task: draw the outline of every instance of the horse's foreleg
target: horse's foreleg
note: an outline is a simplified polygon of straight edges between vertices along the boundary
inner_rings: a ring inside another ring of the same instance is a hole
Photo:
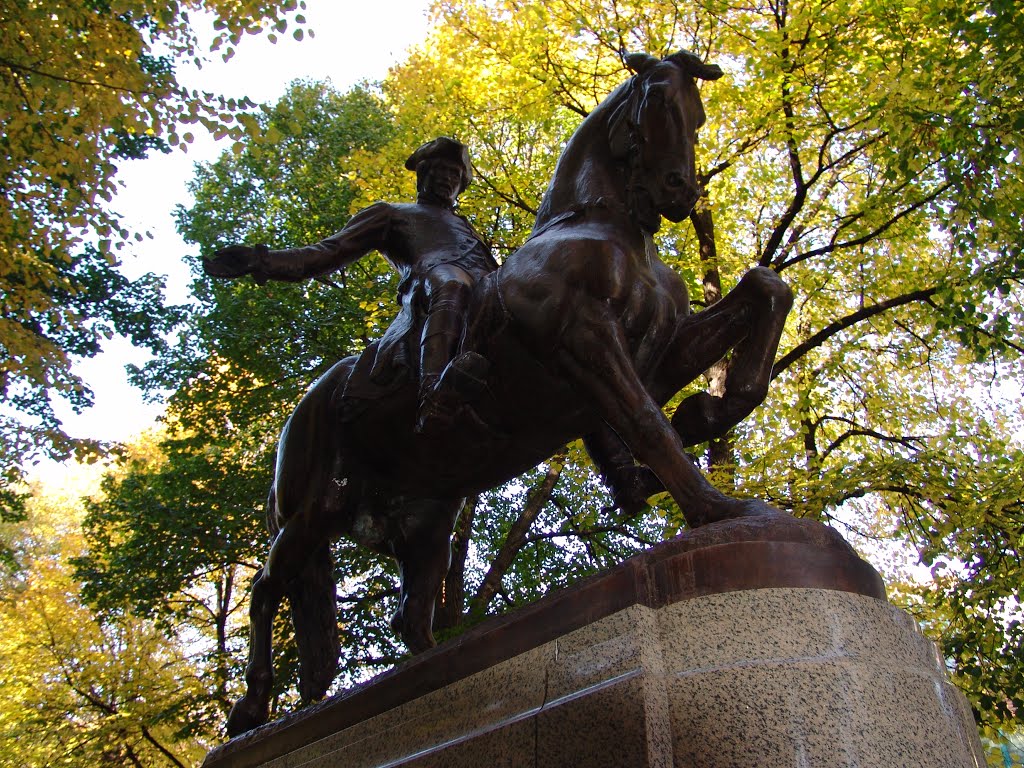
[[[726,379],[724,396],[718,397],[702,392],[688,397],[679,405],[672,418],[672,423],[687,446],[719,438],[752,412],[766,398],[774,361],[786,318],[793,301],[791,289],[772,270],[758,267],[748,272],[734,289],[715,305],[681,321],[675,350],[667,356],[668,366],[676,370],[668,379],[686,382],[693,380],[732,349],[733,355]]]
[[[679,505],[690,527],[721,519],[767,513],[769,509],[755,503],[738,501],[722,494],[708,482],[687,456],[682,440],[644,386],[633,366],[622,329],[603,306],[577,307],[574,325],[565,333],[559,359],[561,368],[580,390],[588,395],[604,421],[619,435],[635,457],[650,467]]]
[[[424,500],[406,502],[394,521],[391,547],[400,569],[401,587],[398,608],[392,620],[392,626],[413,653],[419,653],[433,647],[435,643],[432,632],[433,612],[437,596],[450,565],[451,553],[451,536],[463,499],[453,500]]]

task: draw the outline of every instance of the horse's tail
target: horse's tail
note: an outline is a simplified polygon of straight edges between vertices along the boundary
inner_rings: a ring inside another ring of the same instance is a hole
[[[336,589],[329,543],[325,542],[310,557],[303,574],[288,585],[287,590],[299,654],[300,694],[304,703],[318,700],[324,696],[336,674],[340,648],[337,620]]]

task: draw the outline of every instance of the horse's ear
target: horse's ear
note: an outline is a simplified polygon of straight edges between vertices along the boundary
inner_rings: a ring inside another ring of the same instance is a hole
[[[722,77],[724,73],[721,68],[716,65],[706,63],[695,54],[686,50],[682,50],[665,58],[666,61],[671,61],[681,68],[684,72],[692,77],[705,80],[716,80]]]
[[[623,61],[626,67],[631,71],[637,74],[641,74],[660,62],[658,58],[642,52],[640,53],[632,53],[624,56]]]

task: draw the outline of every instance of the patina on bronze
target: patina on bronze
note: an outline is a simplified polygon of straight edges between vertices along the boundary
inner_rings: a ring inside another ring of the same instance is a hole
[[[418,383],[410,380],[354,409],[350,382],[360,376],[360,357],[343,359],[315,383],[288,420],[281,436],[268,515],[275,537],[267,563],[253,584],[247,690],[229,715],[228,733],[241,733],[266,721],[271,685],[271,625],[283,595],[289,595],[300,649],[301,694],[308,701],[322,696],[334,678],[337,656],[336,609],[329,542],[342,534],[398,559],[402,580],[399,606],[392,624],[414,653],[434,645],[431,630],[434,601],[449,565],[451,531],[464,497],[499,484],[538,464],[567,442],[584,434],[605,469],[625,456],[652,472],[678,503],[691,527],[726,519],[781,514],[761,501],[729,498],[711,486],[687,456],[685,447],[719,436],[750,413],[765,397],[776,350],[793,296],[773,271],[755,267],[718,304],[693,315],[682,279],[659,260],[652,238],[663,217],[676,222],[688,217],[699,196],[694,157],[696,132],[706,119],[695,80],[721,77],[721,70],[684,51],[661,60],[640,53],[626,59],[634,74],[588,116],[565,147],[528,241],[499,268],[481,277],[472,287],[462,351],[444,372],[438,389],[452,388],[472,406],[455,408],[450,429],[417,431]],[[684,400],[669,421],[660,407],[731,349],[733,362],[722,398],[700,393]],[[415,326],[411,308],[404,302],[396,324]],[[276,274],[261,268],[249,270],[262,279]]]

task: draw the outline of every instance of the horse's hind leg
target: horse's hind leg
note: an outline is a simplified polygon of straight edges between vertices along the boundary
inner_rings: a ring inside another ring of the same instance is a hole
[[[613,498],[614,506],[630,518],[639,515],[646,506],[646,501],[649,497],[667,489],[650,468],[644,465],[637,465],[633,454],[616,432],[603,424],[600,429],[583,436],[583,441],[586,449]]]
[[[667,356],[668,366],[676,370],[665,380],[691,381],[733,349],[723,397],[715,397],[704,391],[689,397],[682,402],[672,417],[672,423],[686,445],[693,445],[720,437],[752,412],[766,398],[775,357],[787,315],[792,304],[792,291],[772,270],[758,267],[748,272],[734,289],[715,305],[681,321],[677,335],[677,348]]]
[[[279,531],[267,561],[257,574],[251,586],[249,611],[250,631],[248,661],[245,674],[246,692],[232,707],[227,720],[227,734],[232,737],[248,731],[266,722],[269,710],[269,704],[273,679],[271,654],[272,626],[284,593],[284,584],[271,576],[271,563],[274,552],[283,532]],[[271,500],[275,497],[272,491]]]
[[[340,649],[337,619],[337,599],[332,560],[329,545],[325,543],[310,556],[303,575],[290,583],[287,592],[299,653],[299,690],[302,702],[307,703],[322,699],[336,676]]]
[[[464,499],[446,500],[425,499],[405,502],[392,520],[392,527],[389,532],[391,549],[399,565],[401,578],[399,605],[391,623],[411,652],[418,653],[433,647],[435,643],[432,632],[433,614],[436,599],[449,567],[451,558],[451,535]]]
[[[272,682],[272,625],[284,594],[290,596],[300,642],[303,681],[300,687],[304,699],[321,697],[332,680],[336,668],[338,647],[334,589],[329,551],[321,533],[298,518],[292,518],[284,526],[275,539],[266,563],[253,582],[250,598],[250,637],[249,660],[246,671],[246,694],[232,707],[226,730],[231,737],[250,730],[267,721]]]
[[[337,424],[332,408],[332,396],[343,385],[355,361],[350,358],[339,362],[311,388],[284,425],[279,445],[274,483],[267,509],[268,527],[274,538],[268,558],[253,583],[250,598],[250,641],[245,693],[228,714],[228,734],[237,735],[264,723],[268,717],[272,680],[272,626],[283,596],[288,595],[292,604],[303,676],[299,689],[304,699],[320,697],[329,685],[337,662],[337,617],[329,543],[344,527],[343,513],[352,495],[351,486],[341,473],[344,458],[337,435]]]

